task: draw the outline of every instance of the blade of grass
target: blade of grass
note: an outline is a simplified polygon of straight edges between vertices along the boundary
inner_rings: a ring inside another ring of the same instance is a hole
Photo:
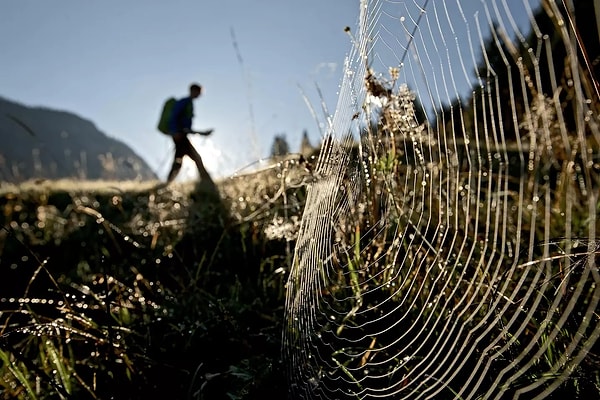
[[[12,374],[20,383],[25,389],[29,397],[30,398],[35,400],[37,397],[31,386],[29,381],[26,378],[23,372],[20,370],[16,364],[10,361],[8,353],[0,349],[0,358],[8,369]]]

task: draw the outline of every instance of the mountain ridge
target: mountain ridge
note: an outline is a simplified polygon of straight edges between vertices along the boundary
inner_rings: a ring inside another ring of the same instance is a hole
[[[135,180],[157,179],[156,175],[144,160],[123,142],[106,134],[97,128],[94,122],[69,111],[53,109],[45,106],[27,106],[0,96],[0,174],[0,180],[15,183],[37,178],[54,179],[67,178],[90,179]]]

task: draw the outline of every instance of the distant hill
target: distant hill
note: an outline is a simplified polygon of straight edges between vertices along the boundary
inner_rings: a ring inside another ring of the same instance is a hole
[[[49,179],[64,178],[126,180],[137,179],[156,179],[156,175],[149,167],[130,147],[98,130],[93,123],[72,113],[44,108],[25,106],[0,97],[0,181],[17,182],[35,178],[45,178]]]

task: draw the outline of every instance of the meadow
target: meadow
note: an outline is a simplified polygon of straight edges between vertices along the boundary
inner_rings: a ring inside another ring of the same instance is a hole
[[[1,218],[0,245],[0,399],[88,398],[92,399],[191,398],[196,399],[285,398],[287,391],[281,360],[281,338],[286,278],[304,199],[306,170],[291,157],[257,173],[235,176],[216,183],[190,182],[164,187],[156,182],[62,181],[31,181],[16,185],[3,183],[0,189]]]

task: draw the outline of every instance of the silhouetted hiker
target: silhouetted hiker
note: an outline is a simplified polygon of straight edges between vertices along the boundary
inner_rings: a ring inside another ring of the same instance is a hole
[[[204,166],[200,155],[195,149],[186,135],[192,133],[196,133],[204,135],[210,135],[212,130],[200,132],[191,131],[192,121],[194,114],[193,101],[202,94],[202,87],[198,84],[190,84],[190,92],[189,96],[177,100],[173,98],[167,100],[164,107],[158,127],[160,131],[171,136],[175,145],[175,153],[173,163],[167,179],[167,184],[173,181],[179,172],[181,168],[184,156],[189,156],[195,163],[198,169],[201,180],[207,180],[212,181]]]

